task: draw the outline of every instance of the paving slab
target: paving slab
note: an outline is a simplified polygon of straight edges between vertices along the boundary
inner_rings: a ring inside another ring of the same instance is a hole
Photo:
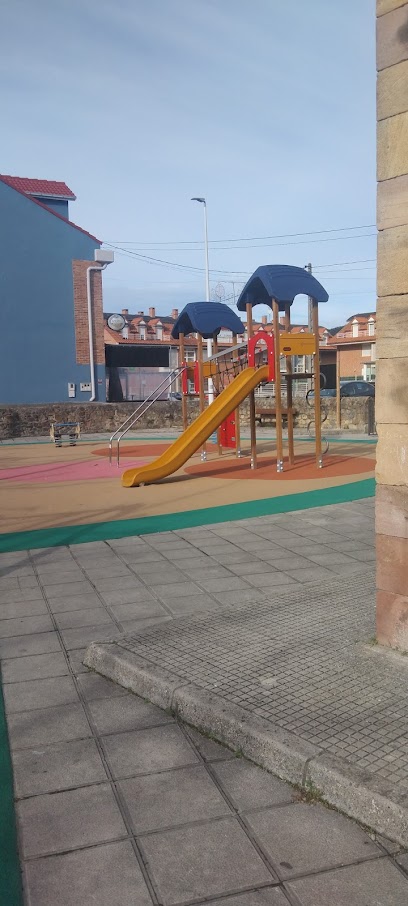
[[[35,616],[27,616],[19,618],[11,618],[0,621],[0,639],[5,639],[18,636],[29,635],[51,631],[54,629],[53,623],[48,615],[44,614]]]
[[[10,744],[12,749],[22,748],[91,736],[91,731],[82,704],[78,702],[61,707],[41,709],[33,711],[19,712],[8,715],[7,719]]]
[[[7,658],[23,657],[29,655],[40,654],[61,651],[61,644],[57,634],[51,626],[50,631],[42,632],[35,631],[30,634],[19,635],[3,639],[0,639],[0,659]]]
[[[302,906],[327,906],[331,904],[338,906],[361,906],[366,903],[370,906],[406,906],[407,898],[407,880],[403,878],[397,867],[388,860],[381,859],[376,861],[349,867],[290,882],[288,886],[289,893],[294,892]]]
[[[140,843],[164,906],[173,906],[180,903],[234,893],[276,880],[236,820],[228,818],[215,822],[166,831],[140,838]]]
[[[230,897],[220,900],[219,899],[211,900],[211,906],[289,906],[289,902],[282,889],[274,887],[272,888],[267,887],[258,890],[248,891],[244,894]]]
[[[6,603],[0,603],[0,621],[11,619],[17,617],[35,616],[47,613],[47,605],[42,596],[34,600],[20,600],[10,601],[5,593],[4,598],[8,600]]]
[[[110,785],[106,783],[67,791],[35,796],[17,802],[16,810],[21,842],[21,850],[23,857],[31,857],[60,852],[89,845],[111,841],[126,836],[126,829]]]
[[[198,762],[198,758],[177,725],[169,725],[146,729],[141,729],[104,737],[103,745],[107,760],[115,778],[134,776],[138,774],[147,774],[190,765]]]
[[[278,804],[291,803],[294,798],[294,791],[290,786],[266,771],[259,768],[242,758],[234,758],[223,763],[215,764],[213,768],[214,774],[223,789],[228,795],[237,810],[243,812]]]
[[[48,653],[8,659],[2,660],[2,675],[3,683],[13,683],[44,678],[61,676],[69,674],[69,668],[64,654],[61,652]]]
[[[44,745],[29,749],[22,749],[15,752],[13,765],[16,797],[20,798],[32,796],[43,793],[69,789],[88,784],[101,782],[107,779],[106,773],[96,745],[94,739],[82,739],[51,745]]]
[[[90,711],[97,733],[101,735],[114,734],[125,731],[148,728],[170,723],[173,723],[173,718],[164,711],[134,695],[128,694],[115,701],[113,708],[110,698],[99,699],[90,701]]]
[[[28,906],[77,906],[94,903],[100,906],[151,906],[152,901],[130,841],[123,841],[39,859],[25,863],[24,879]]]
[[[383,852],[360,827],[345,817],[319,804],[299,803],[280,808],[278,816],[276,809],[268,808],[248,816],[247,821],[254,833],[256,838],[275,866],[279,876],[285,879],[302,874],[321,871],[370,858],[380,858]]]
[[[118,785],[126,802],[134,832],[140,834],[194,822],[203,821],[231,815],[231,809],[209,775],[204,766],[196,765],[175,770],[122,780]]]
[[[51,707],[77,701],[78,697],[76,689],[72,679],[68,675],[49,678],[31,680],[4,685],[4,697],[7,714],[14,712]]]

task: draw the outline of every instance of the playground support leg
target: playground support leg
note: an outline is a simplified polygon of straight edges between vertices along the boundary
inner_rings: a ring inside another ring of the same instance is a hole
[[[288,437],[288,456],[290,465],[294,463],[294,436],[293,413],[293,382],[290,376],[287,380],[287,415]],[[290,311],[290,305],[285,305],[285,331],[289,333],[291,328]],[[286,370],[288,375],[292,375],[292,357],[288,356],[286,359]]]
[[[276,435],[277,457],[277,472],[283,472],[283,444],[282,421],[281,375],[280,370],[280,339],[279,316],[279,306],[277,300],[272,299],[273,322],[275,349],[275,399],[276,421]]]
[[[251,391],[249,398],[250,420],[251,453],[251,469],[255,470],[257,467],[256,434],[255,407],[255,396],[254,391]],[[247,304],[246,308],[247,324],[247,331],[248,341],[253,335],[252,310],[252,305]]]
[[[203,343],[201,335],[198,335],[198,353],[199,375],[199,393],[200,409],[200,413],[204,412],[205,408],[204,378],[203,371]],[[207,456],[207,448],[204,442],[201,452],[201,460],[206,462]]]
[[[236,448],[236,457],[240,458],[242,454],[241,452],[240,439],[240,412],[238,407],[235,411],[235,426]],[[238,342],[238,338],[237,335],[233,335],[233,346],[237,346]],[[238,353],[236,350],[233,354],[233,359],[238,360]]]
[[[183,430],[185,431],[188,427],[187,404],[187,400],[186,396],[182,391],[182,412]],[[181,366],[185,359],[184,333],[180,333],[179,338],[179,365]]]
[[[336,356],[336,426],[339,430],[341,427],[341,398],[340,393],[341,385],[340,381],[341,377],[340,364],[340,349],[337,349]]]
[[[315,339],[314,374],[314,394],[315,416],[315,428],[316,464],[319,469],[323,467],[321,436],[321,409],[320,386],[320,364],[319,341],[318,305],[313,299],[312,299],[312,322]]]
[[[221,430],[220,426],[217,430],[217,441],[218,455],[221,456],[223,451],[221,440]],[[213,392],[214,398],[218,395],[219,391],[219,381],[217,376],[214,376],[213,381]],[[217,335],[214,333],[213,340],[213,346],[212,351],[215,356],[219,352]]]

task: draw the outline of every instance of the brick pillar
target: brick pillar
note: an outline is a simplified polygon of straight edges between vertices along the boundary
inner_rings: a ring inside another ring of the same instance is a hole
[[[89,347],[86,276],[88,267],[96,265],[94,261],[74,260],[73,265],[74,313],[76,348],[76,358],[77,364],[84,365],[89,364]],[[102,273],[91,271],[91,289],[93,313],[94,360],[96,365],[105,365],[104,329],[102,291]]]
[[[376,378],[376,414],[378,437],[376,511],[377,569],[377,636],[380,643],[408,651],[408,3],[403,0],[377,0],[377,108],[378,130],[377,134],[378,182],[377,205],[378,247],[377,371]]]

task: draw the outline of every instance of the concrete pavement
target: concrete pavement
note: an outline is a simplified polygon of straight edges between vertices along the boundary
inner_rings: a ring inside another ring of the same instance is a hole
[[[319,906],[368,903],[372,906],[402,906],[408,899],[408,856],[402,846],[367,832],[348,819],[318,803],[309,805],[296,790],[143,699],[87,670],[81,662],[90,641],[110,639],[123,632],[147,641],[152,632],[162,632],[205,612],[219,622],[226,607],[262,609],[281,587],[284,594],[301,593],[312,582],[364,577],[374,556],[372,500],[354,504],[132,539],[4,555],[0,559],[0,655],[15,780],[16,807],[27,904],[143,906],[150,903],[172,906],[206,902],[219,906],[285,906]],[[264,702],[272,703],[270,674],[261,685]],[[307,657],[298,667],[300,686],[302,669],[308,665]],[[296,700],[292,720],[303,706]],[[185,649],[186,669],[192,652]]]

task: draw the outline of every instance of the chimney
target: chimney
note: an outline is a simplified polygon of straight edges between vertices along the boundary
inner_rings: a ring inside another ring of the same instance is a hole
[[[144,314],[143,309],[142,311],[138,311],[137,315],[143,317],[144,317]]]
[[[151,318],[155,318],[155,307],[150,307],[149,310],[149,317]]]
[[[263,315],[261,319],[262,324],[265,325],[268,323],[268,320],[266,315]]]
[[[126,308],[123,308],[122,311],[122,315],[126,317],[128,316],[129,312],[130,311]]]
[[[178,313],[178,309],[174,308],[172,311],[171,315],[172,319],[177,320],[179,312]]]

